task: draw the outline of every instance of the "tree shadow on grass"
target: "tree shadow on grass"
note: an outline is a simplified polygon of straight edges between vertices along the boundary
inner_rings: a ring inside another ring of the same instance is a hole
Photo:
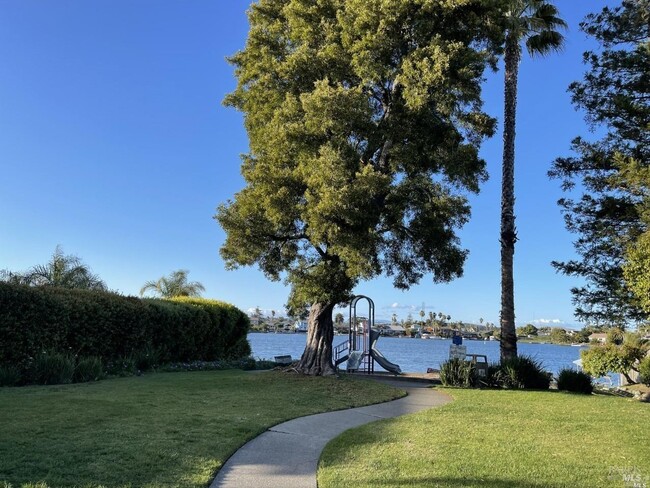
[[[489,479],[483,479],[467,477],[448,477],[423,476],[419,477],[411,477],[395,479],[393,478],[380,478],[370,480],[369,485],[373,486],[394,487],[410,486],[408,487],[421,486],[425,487],[466,488],[470,487],[491,488],[558,488],[565,485],[540,480],[540,482],[530,482],[522,480],[500,479],[495,478]]]

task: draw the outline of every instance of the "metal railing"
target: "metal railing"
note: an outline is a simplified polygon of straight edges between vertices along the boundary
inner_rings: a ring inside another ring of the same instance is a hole
[[[343,342],[335,347],[333,351],[334,355],[334,360],[335,364],[337,362],[339,358],[343,357],[345,354],[349,352],[350,346],[350,341],[348,340]]]

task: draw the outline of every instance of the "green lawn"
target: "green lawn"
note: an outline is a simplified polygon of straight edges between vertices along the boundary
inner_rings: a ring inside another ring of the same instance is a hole
[[[281,421],[308,414],[388,400],[404,393],[377,383],[350,379],[312,378],[276,372],[249,373],[235,370],[224,371],[156,374],[66,386],[0,388],[0,486],[8,482],[15,488],[42,481],[51,487],[83,486],[88,487],[205,487],[228,457],[246,441]]]
[[[320,488],[349,487],[507,487],[585,487],[650,486],[650,405],[619,398],[602,396],[581,396],[556,392],[443,390],[453,396],[455,401],[443,407],[400,418],[378,422],[346,432],[328,444],[320,462],[318,484]]]

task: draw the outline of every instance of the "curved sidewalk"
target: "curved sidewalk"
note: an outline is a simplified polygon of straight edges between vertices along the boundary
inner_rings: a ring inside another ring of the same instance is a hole
[[[408,395],[400,399],[375,405],[313,415],[290,420],[269,429],[240,448],[224,465],[209,488],[317,488],[316,473],[321,452],[329,441],[348,429],[382,419],[395,417],[446,404],[452,399],[445,394],[431,389],[428,384],[393,380],[381,380],[393,386],[406,390]]]

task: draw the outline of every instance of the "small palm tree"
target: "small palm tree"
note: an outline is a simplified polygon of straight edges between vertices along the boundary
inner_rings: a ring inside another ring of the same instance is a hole
[[[142,297],[146,292],[151,291],[163,298],[170,298],[182,296],[193,297],[199,297],[205,289],[201,283],[197,282],[189,282],[188,279],[189,270],[175,270],[167,277],[163,276],[156,281],[149,281],[144,284],[140,291]]]
[[[565,38],[557,31],[566,27],[566,23],[558,17],[558,9],[547,0],[509,0],[504,18],[506,29],[504,56],[505,68],[503,153],[502,176],[501,220],[500,240],[501,244],[501,336],[500,351],[502,360],[517,357],[514,303],[513,259],[516,238],[514,207],[515,198],[514,193],[515,141],[518,72],[521,58],[521,42],[525,42],[526,48],[531,55],[545,55],[560,49]]]
[[[88,266],[84,264],[76,255],[65,255],[61,247],[57,246],[53,255],[48,263],[34,266],[24,273],[17,273],[4,270],[0,271],[0,279],[11,283],[35,286],[49,286],[73,289],[106,290],[106,285],[97,275],[93,274]]]

